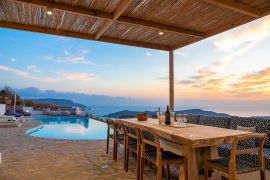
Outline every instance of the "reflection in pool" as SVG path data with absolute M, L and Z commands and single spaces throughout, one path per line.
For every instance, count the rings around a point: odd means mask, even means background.
M 25 133 L 31 136 L 46 138 L 59 139 L 85 140 L 94 139 L 106 139 L 107 127 L 105 123 L 84 117 L 42 117 L 38 118 L 32 118 L 32 120 L 37 120 L 42 122 L 44 124 L 29 130 Z

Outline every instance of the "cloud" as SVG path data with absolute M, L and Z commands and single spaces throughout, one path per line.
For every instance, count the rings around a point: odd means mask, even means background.
M 41 72 L 41 70 L 36 67 L 38 66 L 34 65 L 30 65 L 26 67 L 28 68 L 27 69 L 33 72 Z
M 233 88 L 238 91 L 252 93 L 270 94 L 270 67 L 268 67 L 266 68 L 256 72 L 253 72 L 242 75 L 239 79 L 239 81 L 233 84 L 232 85 Z
M 151 52 L 147 51 L 146 51 L 145 55 L 148 56 L 153 56 L 153 54 Z
M 174 54 L 177 56 L 185 56 L 186 54 L 180 49 L 176 50 L 175 49 Z
M 74 55 L 70 55 L 70 52 L 66 51 L 64 51 L 65 56 L 64 57 L 60 57 L 54 58 L 56 62 L 60 63 L 64 63 L 66 62 L 78 64 L 92 65 L 96 65 L 96 64 L 86 58 L 86 54 L 87 55 L 89 51 L 88 49 L 84 49 L 80 51 Z
M 11 57 L 10 60 L 11 62 L 15 62 L 16 60 L 16 58 L 15 57 Z
M 167 68 L 161 68 L 161 70 L 160 68 L 161 72 L 165 73 L 169 73 L 169 69 Z
M 213 44 L 216 46 L 219 51 L 227 51 L 235 49 L 241 47 L 245 46 L 251 43 L 256 43 L 270 37 L 270 16 L 266 16 L 266 17 L 244 26 L 236 30 L 223 33 L 223 34 L 218 36 L 213 40 Z
M 19 76 L 30 79 L 37 80 L 44 82 L 51 83 L 53 83 L 59 81 L 55 78 L 40 77 L 32 76 L 27 72 L 12 68 L 5 66 L 1 66 L 0 64 L 0 70 L 5 71 L 13 72 L 14 73 L 18 75 Z
M 95 74 L 91 73 L 74 73 L 63 71 L 59 71 L 55 73 L 60 76 L 61 76 L 63 80 L 69 80 L 76 81 L 87 82 L 93 80 L 95 78 Z
M 0 70 L 13 72 L 14 73 L 20 76 L 25 77 L 29 77 L 29 74 L 26 72 L 16 69 L 11 68 L 6 66 L 0 66 Z
M 39 58 L 50 61 L 51 59 L 52 61 L 54 57 L 52 56 L 40 56 Z
M 169 76 L 162 76 L 164 77 L 159 77 L 158 79 L 163 81 L 168 80 L 169 80 Z
M 66 55 L 70 55 L 69 51 L 68 50 L 64 50 L 64 54 Z

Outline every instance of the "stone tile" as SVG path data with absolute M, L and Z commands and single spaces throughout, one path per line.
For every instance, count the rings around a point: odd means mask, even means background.
M 125 172 L 123 169 L 123 149 L 120 145 L 118 161 L 116 164 L 112 159 L 112 143 L 110 146 L 110 151 L 109 156 L 105 154 L 106 144 L 105 140 L 93 141 L 89 140 L 85 141 L 57 140 L 32 137 L 25 134 L 25 131 L 39 125 L 40 125 L 40 122 L 28 120 L 21 128 L 0 128 L 0 150 L 2 154 L 2 163 L 0 166 L 0 180 L 77 180 L 129 180 L 136 179 L 136 160 L 130 156 L 129 171 Z M 156 173 L 155 168 L 150 168 L 146 166 L 144 173 L 144 179 L 149 180 L 154 180 Z M 175 166 L 172 171 L 174 177 L 178 176 L 179 167 Z M 250 180 L 256 179 L 257 175 L 256 173 Z M 266 175 L 269 177 L 269 170 Z M 104 166 L 108 168 L 102 168 Z

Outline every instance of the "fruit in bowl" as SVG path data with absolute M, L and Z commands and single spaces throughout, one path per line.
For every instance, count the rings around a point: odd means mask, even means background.
M 140 114 L 142 113 L 138 113 L 137 116 L 138 121 L 146 121 L 148 118 L 148 114 L 146 113 Z

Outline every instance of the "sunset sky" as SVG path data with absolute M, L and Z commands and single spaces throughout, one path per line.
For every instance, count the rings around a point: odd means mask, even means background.
M 49 89 L 67 92 L 80 92 L 92 94 L 100 94 L 141 98 L 158 99 L 168 99 L 168 53 L 162 51 L 118 45 L 56 36 L 5 29 L 0 28 L 0 86 L 8 85 L 16 88 L 35 87 L 45 90 Z M 175 51 L 175 96 L 177 106 L 189 102 L 188 106 L 201 106 L 210 102 L 218 103 L 217 107 L 227 106 L 237 101 L 239 106 L 247 106 L 246 102 L 255 102 L 254 107 L 269 107 L 267 103 L 270 98 L 270 16 L 266 17 L 210 38 Z

